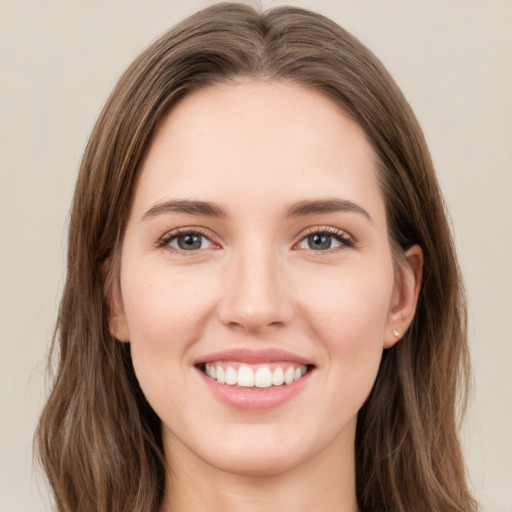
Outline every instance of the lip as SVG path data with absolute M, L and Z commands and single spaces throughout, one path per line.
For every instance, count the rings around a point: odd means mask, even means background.
M 249 364 L 259 364 L 275 362 L 289 362 L 311 366 L 315 364 L 312 361 L 285 350 L 272 348 L 260 350 L 254 350 L 242 348 L 234 348 L 209 354 L 201 358 L 199 358 L 193 363 L 195 366 L 220 360 L 227 361 L 231 360 Z
M 276 408 L 284 404 L 289 401 L 304 389 L 310 380 L 312 371 L 308 371 L 304 376 L 290 384 L 273 387 L 266 389 L 257 389 L 251 388 L 243 389 L 220 383 L 208 376 L 197 367 L 198 373 L 214 396 L 222 402 L 233 408 L 246 411 L 261 411 Z
M 260 350 L 255 350 L 243 348 L 234 348 L 208 354 L 198 359 L 193 363 L 201 378 L 215 397 L 225 404 L 233 408 L 246 411 L 261 411 L 279 407 L 287 402 L 303 390 L 310 380 L 314 363 L 306 358 L 282 349 L 269 348 Z M 286 363 L 292 363 L 308 366 L 308 372 L 300 379 L 290 384 L 262 389 L 248 388 L 244 389 L 220 383 L 205 374 L 202 369 L 206 363 L 215 361 L 234 361 L 249 364 L 260 364 L 277 362 Z

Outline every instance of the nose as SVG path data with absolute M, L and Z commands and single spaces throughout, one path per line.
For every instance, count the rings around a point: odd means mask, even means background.
M 223 290 L 222 297 L 218 309 L 220 319 L 224 324 L 233 329 L 248 333 L 261 334 L 272 332 L 291 323 L 294 313 L 290 290 L 286 284 L 281 266 L 276 255 L 269 251 L 263 253 L 258 251 L 241 249 L 230 262 L 229 268 L 224 275 Z

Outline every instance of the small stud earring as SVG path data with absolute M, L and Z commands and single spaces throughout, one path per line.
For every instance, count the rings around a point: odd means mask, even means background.
M 116 326 L 113 330 L 114 334 L 117 334 L 118 333 L 118 329 Z
M 392 331 L 393 335 L 397 338 L 399 337 L 399 334 L 398 330 L 394 329 Z

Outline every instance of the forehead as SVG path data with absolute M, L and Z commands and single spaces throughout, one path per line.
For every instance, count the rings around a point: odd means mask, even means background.
M 135 197 L 134 209 L 138 210 L 170 196 L 240 204 L 247 207 L 254 205 L 273 207 L 284 201 L 290 202 L 315 197 L 336 196 L 373 203 L 378 208 L 384 207 L 375 174 L 374 153 L 363 130 L 332 100 L 318 92 L 298 85 L 276 82 L 244 81 L 236 83 L 212 85 L 187 95 L 167 115 L 159 125 L 144 161 Z

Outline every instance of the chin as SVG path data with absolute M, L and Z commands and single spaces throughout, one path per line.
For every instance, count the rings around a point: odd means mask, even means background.
M 308 441 L 304 432 L 291 432 L 284 427 L 284 432 L 263 428 L 257 428 L 243 429 L 237 433 L 232 431 L 225 436 L 226 442 L 219 442 L 200 447 L 197 453 L 208 464 L 228 473 L 250 477 L 265 477 L 276 476 L 289 471 L 307 461 L 319 448 L 312 440 Z
M 228 453 L 224 452 L 210 461 L 207 461 L 213 466 L 222 471 L 236 475 L 246 477 L 273 477 L 288 472 L 301 463 L 301 460 L 289 454 L 276 454 L 264 453 L 260 450 L 258 454 L 253 452 L 242 454 Z

